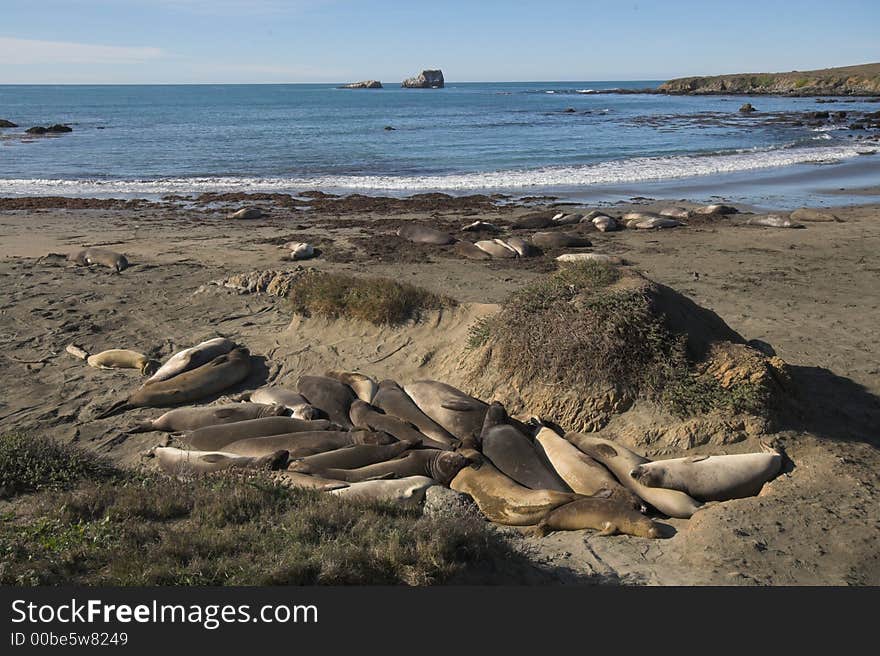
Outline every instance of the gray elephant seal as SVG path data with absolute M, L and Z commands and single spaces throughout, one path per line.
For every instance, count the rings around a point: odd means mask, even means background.
M 378 391 L 373 401 L 373 405 L 381 409 L 387 414 L 412 424 L 422 433 L 432 439 L 450 446 L 458 445 L 458 440 L 421 410 L 396 382 L 387 379 L 380 382 Z
M 107 267 L 113 269 L 118 273 L 127 268 L 129 263 L 125 255 L 109 250 L 101 248 L 88 248 L 68 256 L 68 260 L 80 266 L 87 266 L 95 264 Z
M 256 207 L 247 207 L 234 212 L 227 216 L 228 219 L 233 219 L 250 220 L 262 218 L 268 215 L 261 209 Z
M 358 444 L 371 444 L 376 445 L 391 444 L 395 442 L 394 438 L 384 433 L 367 431 L 315 431 L 250 438 L 231 443 L 224 447 L 225 452 L 251 456 L 263 456 L 281 449 L 287 450 L 291 458 L 299 458 Z
M 683 221 L 688 219 L 690 215 L 689 211 L 680 207 L 668 207 L 659 211 L 659 216 L 666 217 Z
M 705 215 L 718 214 L 722 215 L 735 214 L 739 212 L 739 210 L 732 206 L 720 204 L 712 204 L 693 209 L 693 214 Z
M 488 407 L 486 403 L 474 398 L 455 388 L 442 382 L 430 380 L 419 380 L 404 386 L 404 390 L 420 410 L 452 435 L 461 440 L 470 437 L 479 437 Z
M 687 519 L 691 517 L 699 508 L 701 504 L 683 492 L 644 486 L 630 476 L 630 471 L 642 464 L 650 462 L 649 460 L 612 441 L 579 433 L 567 433 L 564 438 L 579 449 L 608 468 L 622 484 L 644 501 L 668 516 Z
M 641 464 L 631 470 L 630 476 L 641 484 L 653 488 L 663 488 L 681 491 L 696 499 L 704 501 L 721 501 L 758 495 L 765 483 L 777 476 L 782 466 L 782 454 L 762 443 L 763 453 L 711 456 L 698 456 L 657 461 Z
M 172 447 L 160 447 L 154 450 L 160 468 L 167 474 L 178 476 L 192 474 L 204 474 L 229 469 L 263 469 L 267 470 L 282 468 L 286 465 L 288 455 L 286 451 L 278 451 L 262 457 L 245 457 L 230 453 L 211 451 L 191 451 L 183 450 Z
M 374 379 L 367 375 L 358 372 L 338 371 L 333 370 L 325 372 L 325 376 L 336 380 L 350 387 L 361 401 L 371 403 L 378 389 L 378 383 Z
M 257 404 L 278 404 L 289 410 L 294 418 L 306 420 L 312 420 L 321 418 L 321 411 L 310 405 L 302 395 L 294 391 L 279 387 L 263 387 L 251 392 L 246 392 L 239 396 L 236 400 L 247 400 Z
M 326 413 L 330 420 L 346 429 L 351 429 L 352 425 L 349 417 L 350 407 L 357 397 L 352 389 L 347 385 L 335 379 L 324 377 L 307 375 L 299 378 L 297 385 L 298 391 L 310 404 Z
M 358 428 L 385 432 L 402 441 L 408 441 L 423 447 L 444 450 L 452 450 L 448 444 L 431 439 L 403 420 L 383 413 L 364 401 L 356 400 L 352 405 L 350 412 L 350 417 L 354 426 Z
M 126 432 L 133 433 L 155 431 L 174 432 L 191 431 L 205 427 L 244 421 L 266 417 L 271 417 L 283 415 L 287 409 L 282 405 L 266 405 L 255 403 L 236 403 L 217 406 L 176 408 L 167 412 L 155 419 L 145 421 Z
M 491 460 L 495 467 L 518 483 L 534 490 L 542 489 L 563 492 L 571 492 L 571 490 L 561 478 L 544 463 L 530 440 L 524 435 L 511 426 L 502 424 L 491 428 L 481 435 L 482 453 Z
M 234 342 L 225 338 L 219 337 L 199 343 L 195 346 L 180 351 L 169 357 L 166 361 L 150 378 L 147 382 L 153 383 L 169 379 L 184 372 L 201 366 L 219 356 L 227 353 L 236 347 Z
M 540 249 L 520 237 L 510 237 L 505 240 L 505 243 L 516 251 L 519 257 L 534 257 L 541 254 Z
M 397 442 L 389 445 L 354 445 L 296 459 L 289 464 L 288 469 L 304 473 L 333 469 L 354 469 L 390 460 L 399 456 L 411 447 L 413 443 L 405 442 Z
M 633 227 L 640 230 L 651 229 L 663 229 L 672 228 L 684 225 L 683 223 L 675 219 L 666 217 L 653 217 L 645 220 L 636 221 Z
M 251 368 L 251 362 L 248 350 L 243 348 L 237 348 L 228 353 L 217 357 L 208 363 L 167 380 L 145 384 L 125 400 L 118 402 L 95 418 L 102 419 L 138 407 L 160 407 L 178 405 L 202 399 L 214 395 L 239 383 L 249 375 Z
M 219 450 L 231 443 L 250 438 L 304 432 L 324 431 L 331 428 L 331 423 L 327 420 L 316 420 L 308 421 L 282 416 L 271 416 L 230 423 L 202 427 L 182 434 L 182 439 L 192 448 L 206 450 Z
M 618 230 L 620 227 L 616 219 L 606 215 L 595 216 L 591 221 L 592 225 L 600 232 L 609 232 Z
M 518 229 L 539 229 L 547 227 L 553 224 L 552 216 L 546 212 L 539 213 L 525 216 L 514 221 L 514 227 Z
M 410 451 L 395 459 L 354 469 L 344 469 L 328 468 L 324 469 L 298 468 L 302 473 L 313 473 L 323 477 L 350 482 L 358 482 L 378 478 L 401 478 L 417 475 L 427 476 L 447 486 L 460 470 L 470 464 L 470 460 L 461 454 L 447 451 L 429 450 Z
M 454 490 L 471 496 L 483 514 L 491 521 L 505 525 L 526 526 L 537 524 L 550 510 L 577 499 L 579 495 L 551 490 L 532 490 L 520 485 L 502 473 L 486 460 L 463 468 L 450 483 L 450 487 Z
M 479 248 L 469 241 L 460 241 L 455 244 L 454 249 L 458 254 L 467 259 L 478 260 L 487 260 L 491 259 L 491 255 Z
M 599 535 L 614 535 L 619 533 L 648 538 L 659 538 L 664 535 L 660 526 L 626 504 L 613 499 L 603 498 L 581 498 L 552 510 L 536 525 L 535 534 L 543 536 L 552 531 L 592 529 L 600 531 Z
M 531 236 L 531 242 L 535 245 L 543 249 L 551 249 L 573 247 L 589 247 L 593 243 L 588 239 L 572 233 L 556 232 L 538 232 Z
M 794 222 L 788 217 L 777 215 L 765 215 L 767 216 L 757 215 L 746 220 L 746 225 L 750 225 L 766 227 L 781 228 L 805 228 L 802 224 Z
M 336 481 L 308 475 L 288 470 L 279 471 L 273 472 L 272 477 L 275 482 L 284 487 L 293 487 L 303 489 L 309 489 L 321 491 L 328 491 L 346 488 L 350 485 L 341 481 Z
M 87 357 L 87 363 L 91 366 L 97 368 L 109 369 L 122 368 L 131 368 L 139 370 L 144 375 L 149 375 L 156 371 L 159 367 L 159 363 L 143 354 L 133 351 L 125 349 L 111 349 Z
M 517 252 L 512 248 L 507 246 L 502 240 L 495 239 L 491 240 L 482 240 L 475 242 L 474 246 L 487 253 L 494 259 L 511 259 L 517 257 Z
M 439 245 L 443 245 L 452 244 L 455 240 L 451 235 L 426 226 L 409 224 L 401 227 L 396 231 L 398 236 L 412 242 Z
M 616 265 L 622 265 L 626 263 L 621 257 L 610 255 L 590 252 L 588 253 L 568 253 L 557 256 L 556 260 L 560 262 L 584 262 L 588 261 L 606 263 Z
M 535 439 L 537 446 L 551 464 L 558 475 L 574 492 L 588 496 L 592 496 L 604 489 L 610 490 L 618 488 L 623 489 L 621 485 L 608 469 L 581 451 L 568 441 L 549 428 L 543 427 L 537 434 Z
M 417 507 L 423 502 L 427 489 L 435 485 L 435 481 L 429 477 L 419 475 L 391 480 L 376 480 L 353 483 L 346 488 L 331 490 L 331 494 L 352 500 L 371 502 L 394 503 L 410 507 Z
M 552 220 L 554 225 L 570 225 L 579 223 L 584 218 L 583 214 L 572 213 L 572 214 L 559 213 L 552 218 Z

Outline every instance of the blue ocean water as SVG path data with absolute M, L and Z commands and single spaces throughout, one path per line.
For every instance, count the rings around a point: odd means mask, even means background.
M 0 86 L 0 115 L 21 127 L 0 130 L 0 192 L 1 196 L 32 194 L 122 196 L 226 190 L 296 191 L 313 188 L 381 193 L 412 193 L 431 190 L 462 192 L 493 190 L 523 194 L 564 188 L 654 181 L 855 158 L 859 149 L 845 125 L 816 127 L 766 122 L 767 113 L 817 110 L 876 110 L 875 103 L 816 105 L 814 99 L 763 97 L 750 100 L 762 112 L 754 117 L 736 112 L 744 98 L 598 94 L 592 91 L 622 87 L 641 88 L 657 85 L 656 81 L 630 82 L 449 83 L 443 90 L 409 90 L 391 86 L 381 90 L 342 90 L 330 85 L 41 86 Z M 26 138 L 27 126 L 69 123 L 75 131 L 55 137 Z

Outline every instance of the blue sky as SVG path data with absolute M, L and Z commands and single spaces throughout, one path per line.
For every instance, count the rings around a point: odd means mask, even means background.
M 423 68 L 440 67 L 450 81 L 579 80 L 643 80 L 712 73 L 801 70 L 880 61 L 880 0 L 834 0 L 787 2 L 768 0 L 634 2 L 547 0 L 540 2 L 480 0 L 419 1 L 375 0 L 2 0 L 0 8 L 0 83 L 218 83 L 343 82 L 370 78 L 393 84 Z

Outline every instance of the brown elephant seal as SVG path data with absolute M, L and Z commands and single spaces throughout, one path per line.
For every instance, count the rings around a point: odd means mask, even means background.
M 658 216 L 635 222 L 633 227 L 640 230 L 653 229 L 665 229 L 677 227 L 685 225 L 681 221 L 667 217 Z
M 184 433 L 181 437 L 191 448 L 206 450 L 219 450 L 227 445 L 244 439 L 302 432 L 311 432 L 329 430 L 339 426 L 332 426 L 330 421 L 324 419 L 307 421 L 283 416 L 270 416 L 236 422 L 207 426 Z
M 502 473 L 486 460 L 463 468 L 448 485 L 454 490 L 471 496 L 483 514 L 491 521 L 505 525 L 526 526 L 537 524 L 550 510 L 577 499 L 579 495 L 551 490 L 532 490 L 517 483 Z
M 518 219 L 514 220 L 513 225 L 515 229 L 539 229 L 547 227 L 553 224 L 552 216 L 546 212 L 541 212 L 535 214 L 527 215 Z
M 322 468 L 297 468 L 297 471 L 316 474 L 323 477 L 350 482 L 356 482 L 379 478 L 400 478 L 417 475 L 427 476 L 447 486 L 460 470 L 470 464 L 469 458 L 455 452 L 432 450 L 414 450 L 388 461 L 353 469 Z
M 110 349 L 87 357 L 87 363 L 92 367 L 105 369 L 126 368 L 131 368 L 139 370 L 144 375 L 152 375 L 160 366 L 158 362 L 141 353 L 125 349 Z
M 292 488 L 308 489 L 320 491 L 330 491 L 349 487 L 349 484 L 341 481 L 335 481 L 288 470 L 274 471 L 271 476 L 273 481 L 283 487 Z
M 423 502 L 427 489 L 437 484 L 434 480 L 427 476 L 418 475 L 390 480 L 375 480 L 353 483 L 344 488 L 332 490 L 330 493 L 346 499 L 367 502 L 391 503 L 411 507 L 417 507 Z
M 426 448 L 432 448 L 444 450 L 451 450 L 451 446 L 445 443 L 433 440 L 422 433 L 405 421 L 384 413 L 361 400 L 356 400 L 352 405 L 350 412 L 350 417 L 354 426 L 358 428 L 385 432 L 402 441 L 408 441 Z
M 573 213 L 569 214 L 565 213 L 559 213 L 552 218 L 553 225 L 571 225 L 579 223 L 584 218 L 584 214 Z
M 397 231 L 397 235 L 402 238 L 415 243 L 421 243 L 437 245 L 444 245 L 451 244 L 456 241 L 452 236 L 447 233 L 426 226 L 415 224 L 410 224 L 400 227 Z
M 244 348 L 236 348 L 228 353 L 217 357 L 206 364 L 178 375 L 171 379 L 143 385 L 125 400 L 116 403 L 95 418 L 102 419 L 138 407 L 159 407 L 179 405 L 209 397 L 237 384 L 249 375 L 251 368 L 251 360 L 248 350 Z
M 384 433 L 369 431 L 312 431 L 250 438 L 231 443 L 224 447 L 224 451 L 241 455 L 256 456 L 266 455 L 281 449 L 287 450 L 291 458 L 298 458 L 359 444 L 381 445 L 394 443 L 396 439 Z
M 518 255 L 516 251 L 501 240 L 496 239 L 490 240 L 482 240 L 475 242 L 475 246 L 488 254 L 494 259 L 509 259 L 516 258 Z
M 639 465 L 631 470 L 630 476 L 641 484 L 653 488 L 663 488 L 681 491 L 696 499 L 704 501 L 721 501 L 758 495 L 765 483 L 776 477 L 781 469 L 783 459 L 782 454 L 762 443 L 763 453 L 687 457 L 650 462 Z
M 99 248 L 87 248 L 68 256 L 68 260 L 80 266 L 101 265 L 113 269 L 118 273 L 129 267 L 129 263 L 125 255 L 107 249 Z
M 655 212 L 643 211 L 632 211 L 623 214 L 621 217 L 621 221 L 628 224 L 631 222 L 647 221 L 653 219 L 660 218 L 659 214 Z
M 243 208 L 231 213 L 227 217 L 228 219 L 245 220 L 250 220 L 262 218 L 267 216 L 266 212 L 257 207 L 246 207 L 248 208 Z
M 531 242 L 536 246 L 543 249 L 553 249 L 573 247 L 589 247 L 593 243 L 588 239 L 575 234 L 562 232 L 538 232 L 531 236 Z
M 605 215 L 600 215 L 591 220 L 592 225 L 600 232 L 612 232 L 620 229 L 620 225 L 615 218 Z
M 567 433 L 564 438 L 579 449 L 608 468 L 622 484 L 644 501 L 668 516 L 687 519 L 691 517 L 701 504 L 683 492 L 661 488 L 652 488 L 641 484 L 630 476 L 629 472 L 638 466 L 651 461 L 610 440 L 579 433 Z
M 508 237 L 505 241 L 506 244 L 515 250 L 519 257 L 524 258 L 531 257 L 535 257 L 541 254 L 540 249 L 520 237 Z
M 321 411 L 309 404 L 303 396 L 297 392 L 283 388 L 266 386 L 250 392 L 246 392 L 238 396 L 236 400 L 246 400 L 258 404 L 276 404 L 284 407 L 291 412 L 292 417 L 305 420 L 312 420 L 321 418 Z
M 686 209 L 679 207 L 668 207 L 660 210 L 658 213 L 661 217 L 666 217 L 683 221 L 687 220 L 691 213 Z
M 442 382 L 431 380 L 419 380 L 404 386 L 404 391 L 422 412 L 459 440 L 479 436 L 488 407 L 486 403 L 474 398 L 455 388 Z
M 468 241 L 460 241 L 455 244 L 454 249 L 456 253 L 467 259 L 476 260 L 487 260 L 491 259 L 491 255 L 485 251 L 477 247 L 475 244 Z
M 396 382 L 387 379 L 380 382 L 377 393 L 373 401 L 373 405 L 381 409 L 387 414 L 414 425 L 421 433 L 436 441 L 455 447 L 459 441 L 445 429 L 424 413 Z
M 646 538 L 662 538 L 663 532 L 661 526 L 628 505 L 614 499 L 585 497 L 576 500 L 556 508 L 547 513 L 535 527 L 535 534 L 543 536 L 552 531 L 561 531 L 591 529 L 598 530 L 600 535 L 626 534 Z
M 480 220 L 477 220 L 460 228 L 460 231 L 465 232 L 500 232 L 500 228 L 494 224 Z
M 286 411 L 286 407 L 279 405 L 267 405 L 255 403 L 235 403 L 216 406 L 179 408 L 171 410 L 154 419 L 145 421 L 125 432 L 134 433 L 154 431 L 173 432 L 191 431 L 205 427 L 244 421 L 266 417 L 282 416 Z
M 283 468 L 287 464 L 288 452 L 281 450 L 259 457 L 247 457 L 225 452 L 211 451 L 191 451 L 170 447 L 159 447 L 154 450 L 154 454 L 157 458 L 160 469 L 164 472 L 171 475 L 204 474 L 229 469 L 263 469 L 267 470 Z
M 297 385 L 298 392 L 313 406 L 324 412 L 333 422 L 346 429 L 353 428 L 349 416 L 351 405 L 357 398 L 353 390 L 347 385 L 335 379 L 319 376 L 312 376 L 306 375 L 299 378 Z
M 177 375 L 203 365 L 221 355 L 228 353 L 237 346 L 234 342 L 225 338 L 219 337 L 201 342 L 201 343 L 173 354 L 150 378 L 147 382 L 152 383 L 170 379 Z
M 288 470 L 305 473 L 324 470 L 339 469 L 350 470 L 390 460 L 399 456 L 405 451 L 412 447 L 412 442 L 396 442 L 388 445 L 353 445 L 317 454 L 297 458 L 289 463 Z
M 312 244 L 304 242 L 290 242 L 284 246 L 286 246 L 288 252 L 281 258 L 291 261 L 297 261 L 309 259 L 315 256 L 315 251 Z
M 333 370 L 325 372 L 325 376 L 336 380 L 350 387 L 361 401 L 371 403 L 378 389 L 378 384 L 376 380 L 369 376 L 358 372 L 338 371 Z
M 518 483 L 533 490 L 553 490 L 561 492 L 572 492 L 569 486 L 549 467 L 544 463 L 535 447 L 529 439 L 510 425 L 502 424 L 491 428 L 481 435 L 482 452 L 497 469 Z
M 537 448 L 542 452 L 558 475 L 574 492 L 588 496 L 592 496 L 604 489 L 610 490 L 618 488 L 623 489 L 621 485 L 608 469 L 581 451 L 575 446 L 548 427 L 542 427 L 535 438 Z
M 704 215 L 720 214 L 719 215 L 737 214 L 739 210 L 733 206 L 720 204 L 712 204 L 696 208 L 691 211 L 695 214 Z

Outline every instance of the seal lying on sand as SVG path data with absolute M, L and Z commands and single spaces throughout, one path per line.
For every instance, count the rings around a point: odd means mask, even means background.
M 354 483 L 345 488 L 333 490 L 329 493 L 348 499 L 373 502 L 397 503 L 409 507 L 416 507 L 423 502 L 426 490 L 436 484 L 434 480 L 425 476 L 418 475 L 392 480 L 374 480 Z
M 346 429 L 351 429 L 352 425 L 349 416 L 350 407 L 357 397 L 349 386 L 335 379 L 319 376 L 307 376 L 299 377 L 297 385 L 298 392 L 313 406 L 323 411 L 334 422 Z
M 250 438 L 293 433 L 322 431 L 334 428 L 328 420 L 301 420 L 290 417 L 276 416 L 271 416 L 236 422 L 203 427 L 185 433 L 181 438 L 193 448 L 208 450 L 218 450 L 231 443 Z
M 387 414 L 412 424 L 422 433 L 432 439 L 450 446 L 458 445 L 458 440 L 421 410 L 396 382 L 387 379 L 380 382 L 377 393 L 373 401 L 373 405 L 381 409 Z
M 746 220 L 746 225 L 752 225 L 765 227 L 784 228 L 804 228 L 804 225 L 794 222 L 788 217 L 777 215 L 765 215 L 767 216 L 757 215 Z
M 150 378 L 147 382 L 153 383 L 169 379 L 184 372 L 201 366 L 219 356 L 227 353 L 236 347 L 234 342 L 225 338 L 219 337 L 199 343 L 195 346 L 180 351 L 171 356 Z
M 88 248 L 69 255 L 68 260 L 80 266 L 87 266 L 95 264 L 101 265 L 113 269 L 118 273 L 130 266 L 125 255 L 110 250 L 99 248 Z
M 617 265 L 625 264 L 624 260 L 617 256 L 591 252 L 589 253 L 568 253 L 557 256 L 556 260 L 560 262 L 578 262 L 591 261 Z
M 765 483 L 778 475 L 782 465 L 782 454 L 762 442 L 763 453 L 711 456 L 698 456 L 657 461 L 641 464 L 631 470 L 630 476 L 641 484 L 649 487 L 678 490 L 702 501 L 721 501 L 758 495 Z
M 173 475 L 200 474 L 235 468 L 260 469 L 278 469 L 286 465 L 288 456 L 286 451 L 281 450 L 262 457 L 245 457 L 230 453 L 211 451 L 191 451 L 183 450 L 172 447 L 158 447 L 153 451 L 163 472 Z
M 395 443 L 396 439 L 384 433 L 368 431 L 315 431 L 311 432 L 292 433 L 245 439 L 226 445 L 224 451 L 241 455 L 260 456 L 270 454 L 280 449 L 288 450 L 291 458 L 298 458 L 325 452 L 358 444 L 382 445 Z
M 267 405 L 255 403 L 235 403 L 216 406 L 200 407 L 188 407 L 171 410 L 154 419 L 145 421 L 126 432 L 131 433 L 157 431 L 172 432 L 191 431 L 205 427 L 244 421 L 266 417 L 271 417 L 283 415 L 287 409 L 283 405 Z
M 262 218 L 268 215 L 261 209 L 257 207 L 248 207 L 237 210 L 226 217 L 229 219 L 238 219 L 249 220 Z
M 385 432 L 402 441 L 408 441 L 424 447 L 445 450 L 452 450 L 448 444 L 431 439 L 406 422 L 390 415 L 385 414 L 361 400 L 356 400 L 352 405 L 350 412 L 350 417 L 354 426 L 358 428 Z
M 591 496 L 604 489 L 623 488 L 610 471 L 549 428 L 543 426 L 535 438 L 537 445 L 551 464 L 556 472 L 575 493 Z
M 661 229 L 672 228 L 684 225 L 683 223 L 673 218 L 659 216 L 639 221 L 636 221 L 633 227 L 640 230 L 651 229 Z
M 303 489 L 310 489 L 320 491 L 329 491 L 349 487 L 348 483 L 308 475 L 288 470 L 274 471 L 271 476 L 274 481 L 283 487 L 293 487 Z
M 502 240 L 498 239 L 482 240 L 475 242 L 474 246 L 485 252 L 495 259 L 509 259 L 516 258 L 518 255 L 516 251 Z
M 325 372 L 325 376 L 336 380 L 350 387 L 361 401 L 371 403 L 378 389 L 378 384 L 373 378 L 359 372 L 338 371 L 332 370 Z
M 466 438 L 479 436 L 488 407 L 486 403 L 474 398 L 455 388 L 442 382 L 431 380 L 421 380 L 405 385 L 404 390 L 420 410 L 452 435 L 461 440 Z
M 397 231 L 398 236 L 412 242 L 439 245 L 444 245 L 451 244 L 456 241 L 451 235 L 429 227 L 415 224 L 408 224 L 399 228 Z
M 612 441 L 580 433 L 567 433 L 564 438 L 579 449 L 608 468 L 623 485 L 653 507 L 671 517 L 689 519 L 701 504 L 683 492 L 661 488 L 653 488 L 642 485 L 628 474 L 635 468 L 651 461 Z
M 321 411 L 310 405 L 302 395 L 294 391 L 279 387 L 263 387 L 251 392 L 246 392 L 237 396 L 234 400 L 246 400 L 256 404 L 276 404 L 281 405 L 291 412 L 291 416 L 298 419 L 309 420 L 321 418 Z
M 237 384 L 249 375 L 251 368 L 251 362 L 248 350 L 244 348 L 236 348 L 228 353 L 215 358 L 208 363 L 167 380 L 145 384 L 126 399 L 118 402 L 95 418 L 102 419 L 138 407 L 159 407 L 179 405 L 209 397 Z
M 612 535 L 620 533 L 647 538 L 659 538 L 663 536 L 661 526 L 624 503 L 614 499 L 589 497 L 581 498 L 551 510 L 538 524 L 535 529 L 535 535 L 543 536 L 552 531 L 592 529 L 599 530 L 601 535 Z
M 510 425 L 502 424 L 490 428 L 481 434 L 482 453 L 489 458 L 495 467 L 518 483 L 534 490 L 555 490 L 561 492 L 570 492 L 571 490 L 550 467 L 544 463 L 530 440 Z
M 475 260 L 487 260 L 491 259 L 491 255 L 485 251 L 479 248 L 474 244 L 468 241 L 460 241 L 455 243 L 455 251 L 464 258 Z
M 428 476 L 447 486 L 460 470 L 471 462 L 468 458 L 460 454 L 447 451 L 429 450 L 410 451 L 395 459 L 354 469 L 344 469 L 330 468 L 322 469 L 297 467 L 296 470 L 305 473 L 313 473 L 323 477 L 350 482 L 356 482 L 379 478 L 400 478 L 416 475 Z
M 87 363 L 92 367 L 105 369 L 124 368 L 131 368 L 139 370 L 144 375 L 152 375 L 159 367 L 159 363 L 149 358 L 145 355 L 134 351 L 123 349 L 110 349 L 94 355 L 88 356 Z
M 289 464 L 288 470 L 307 473 L 313 471 L 336 469 L 354 469 L 390 460 L 397 457 L 413 445 L 408 442 L 398 442 L 387 445 L 354 445 L 296 459 Z
M 531 236 L 531 242 L 535 245 L 543 249 L 548 249 L 572 247 L 588 247 L 592 245 L 590 240 L 575 234 L 560 232 L 538 232 Z

